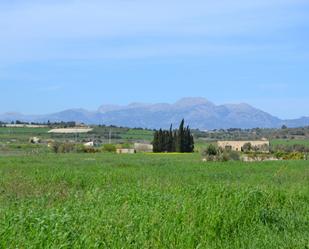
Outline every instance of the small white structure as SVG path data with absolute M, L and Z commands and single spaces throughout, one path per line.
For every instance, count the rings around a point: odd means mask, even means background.
M 39 144 L 41 142 L 40 138 L 36 137 L 31 137 L 29 140 L 30 143 L 35 144 Z
M 48 132 L 48 133 L 65 134 L 72 134 L 83 133 L 87 133 L 93 130 L 92 128 L 55 128 L 57 129 L 53 129 L 49 131 Z
M 116 150 L 117 154 L 135 154 L 136 153 L 135 149 L 118 149 Z
M 152 144 L 140 143 L 134 143 L 134 148 L 136 152 L 145 152 L 145 153 L 149 152 L 153 152 L 153 146 Z
M 38 125 L 22 124 L 5 124 L 5 127 L 10 128 L 46 128 L 49 126 L 45 125 Z
M 94 142 L 93 141 L 91 142 L 84 143 L 84 146 L 87 147 L 94 147 Z

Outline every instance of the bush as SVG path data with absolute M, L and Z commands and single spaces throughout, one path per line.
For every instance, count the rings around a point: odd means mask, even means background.
M 252 145 L 249 141 L 249 143 L 245 143 L 241 149 L 242 152 L 250 152 L 253 148 L 252 149 Z
M 60 146 L 61 144 L 57 142 L 53 143 L 51 147 L 53 152 L 55 153 L 59 153 L 60 151 Z
M 240 153 L 239 153 L 235 151 L 230 151 L 228 154 L 229 161 L 230 160 L 235 161 L 239 161 L 240 159 Z
M 207 161 L 220 161 L 224 162 L 229 161 L 239 161 L 240 159 L 240 153 L 230 150 L 224 150 L 215 146 L 211 144 L 211 145 L 208 146 L 207 149 L 202 152 L 202 156 L 204 156 Z
M 75 145 L 71 143 L 62 143 L 56 142 L 54 143 L 53 143 L 51 148 L 54 153 L 69 153 L 75 150 Z
M 60 152 L 63 153 L 69 153 L 73 151 L 74 151 L 75 147 L 74 144 L 69 143 L 65 143 L 61 145 L 60 148 Z
M 224 150 L 223 152 L 219 154 L 217 162 L 218 161 L 223 161 L 221 162 L 232 161 L 239 161 L 240 159 L 240 154 L 238 152 L 234 151 L 230 151 L 230 150 L 228 151 Z
M 116 146 L 112 144 L 104 144 L 102 150 L 104 152 L 116 152 Z
M 309 150 L 309 148 L 306 146 L 301 144 L 297 144 L 289 145 L 279 144 L 281 145 L 276 145 L 272 147 L 271 152 L 276 154 L 280 153 L 285 154 L 296 153 L 294 152 L 303 153 L 307 153 Z
M 284 157 L 285 153 L 280 151 L 279 151 L 274 154 L 277 159 L 282 159 Z
M 215 145 L 211 144 L 205 149 L 207 150 L 203 150 L 202 153 L 203 156 L 216 156 L 218 154 L 218 150 L 219 150 Z
M 129 143 L 124 143 L 120 145 L 119 146 L 120 149 L 124 149 L 129 148 L 129 149 L 133 148 L 133 144 Z
M 305 158 L 303 153 L 297 152 L 293 152 L 291 153 L 290 153 L 284 156 L 283 157 L 284 160 L 303 160 Z
M 83 146 L 83 150 L 81 150 L 85 153 L 95 153 L 99 152 L 99 150 L 93 147 L 91 147 Z
M 307 153 L 297 152 L 291 152 L 287 153 L 279 151 L 280 152 L 276 152 L 275 155 L 276 158 L 286 160 L 307 160 L 308 158 Z

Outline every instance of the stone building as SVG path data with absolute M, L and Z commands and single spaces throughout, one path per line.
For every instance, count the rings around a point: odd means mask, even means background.
M 135 149 L 132 149 L 127 148 L 123 149 L 118 149 L 116 150 L 117 154 L 135 154 L 136 153 Z
M 223 149 L 229 149 L 235 151 L 242 151 L 242 149 L 246 144 L 250 144 L 252 149 L 255 150 L 262 152 L 269 152 L 269 148 L 270 144 L 269 141 L 265 140 L 261 140 L 259 141 L 218 141 L 218 147 L 222 148 Z
M 153 152 L 153 146 L 152 144 L 140 143 L 134 143 L 134 148 L 136 151 L 137 152 L 144 152 L 146 153 Z

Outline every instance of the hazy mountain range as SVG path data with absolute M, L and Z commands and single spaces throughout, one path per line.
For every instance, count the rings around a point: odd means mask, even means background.
M 114 105 L 103 105 L 96 111 L 90 111 L 82 109 L 70 109 L 57 113 L 42 115 L 25 115 L 17 113 L 10 113 L 0 114 L 0 121 L 8 122 L 18 120 L 28 122 L 66 121 L 74 121 L 89 124 L 98 124 L 113 125 L 131 127 L 156 128 L 168 128 L 171 123 L 178 124 L 183 117 L 191 127 L 204 130 L 226 128 L 253 128 L 257 127 L 264 128 L 273 128 L 280 127 L 284 124 L 290 127 L 309 126 L 309 117 L 303 117 L 298 119 L 288 120 L 282 120 L 270 114 L 244 103 L 240 104 L 234 104 L 216 105 L 203 98 L 184 98 L 173 104 L 162 103 L 156 104 L 133 103 L 126 106 Z

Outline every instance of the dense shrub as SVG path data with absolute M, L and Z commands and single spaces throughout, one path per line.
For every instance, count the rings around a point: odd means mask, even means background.
M 304 153 L 309 152 L 309 148 L 307 146 L 300 144 L 298 144 L 288 145 L 281 144 L 279 145 L 272 146 L 271 151 L 273 153 L 281 152 L 286 153 L 299 152 Z
M 54 153 L 59 153 L 60 152 L 60 148 L 61 144 L 57 142 L 56 142 L 52 144 L 51 147 L 51 148 Z
M 239 161 L 240 159 L 240 154 L 238 152 L 229 150 L 222 150 L 224 151 L 220 151 L 218 155 L 217 155 L 215 159 L 217 160 L 215 161 L 220 161 L 224 162 L 231 161 Z
M 242 152 L 250 152 L 252 149 L 252 145 L 249 141 L 249 143 L 245 143 L 242 147 L 242 149 L 241 147 Z
M 102 150 L 104 152 L 116 152 L 116 146 L 112 144 L 104 144 Z
M 99 150 L 93 147 L 85 146 L 83 146 L 83 148 L 82 152 L 87 153 L 95 153 L 99 152 Z
M 202 152 L 202 156 L 208 161 L 224 161 L 222 162 L 229 161 L 239 161 L 240 159 L 240 153 L 230 150 L 224 150 L 220 148 L 219 148 L 212 144 L 211 144 L 203 151 Z
M 245 153 L 255 152 L 259 152 L 263 153 L 264 152 L 268 152 L 269 150 L 269 146 L 266 144 L 260 145 L 256 146 L 258 145 L 252 146 L 253 145 L 249 142 L 247 143 L 246 143 L 242 146 L 241 151 Z
M 70 153 L 74 152 L 79 153 L 95 153 L 100 152 L 100 150 L 96 148 L 82 145 L 83 144 L 65 143 L 56 142 L 52 144 L 51 148 L 54 153 Z
M 214 146 L 216 145 L 211 144 L 205 149 L 207 150 L 202 151 L 202 155 L 205 156 L 215 156 L 219 153 L 218 150 L 219 150 L 218 147 Z
M 74 144 L 68 143 L 62 143 L 56 142 L 52 144 L 52 147 L 51 147 L 54 153 L 67 153 L 72 152 L 75 148 Z
M 274 154 L 276 158 L 280 159 L 284 157 L 285 153 L 280 151 L 276 152 Z
M 276 158 L 286 160 L 308 160 L 308 153 L 296 152 L 290 152 L 288 153 L 280 151 L 274 154 Z
M 283 159 L 286 160 L 303 160 L 304 158 L 304 154 L 299 152 L 293 152 L 288 154 L 287 154 L 283 156 Z
M 228 151 L 227 154 L 228 161 L 239 161 L 240 159 L 240 153 L 235 151 Z

